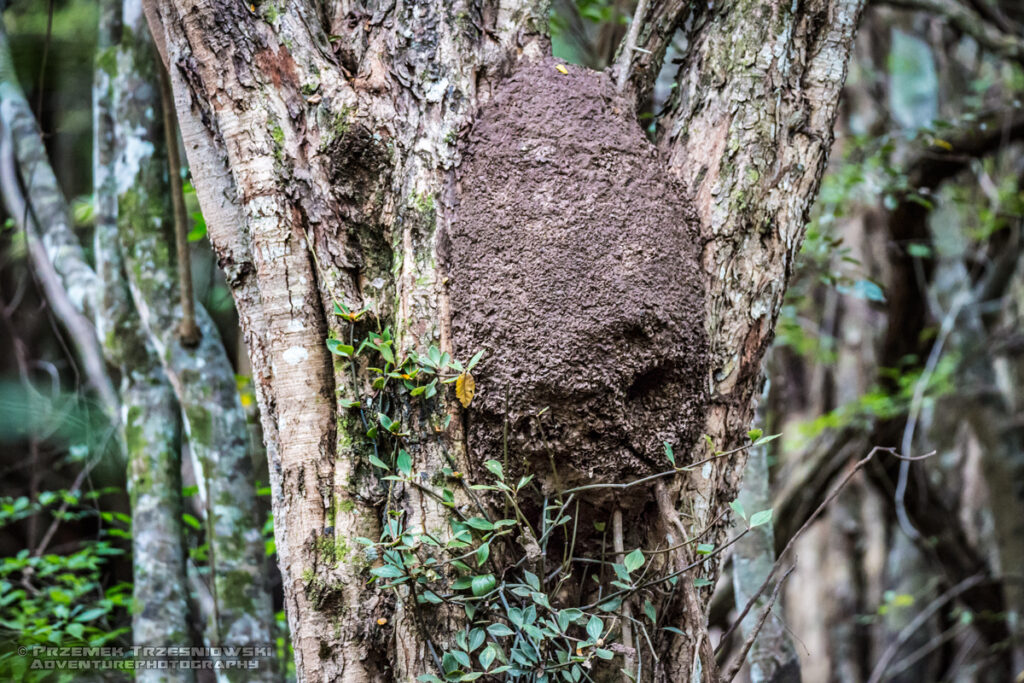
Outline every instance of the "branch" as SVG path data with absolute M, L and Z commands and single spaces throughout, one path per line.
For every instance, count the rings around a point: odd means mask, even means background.
M 795 543 L 802 535 L 817 519 L 845 487 L 855 474 L 865 467 L 877 453 L 882 452 L 888 453 L 901 461 L 917 461 L 931 457 L 934 453 L 913 457 L 900 455 L 892 447 L 880 447 L 876 446 L 862 459 L 856 463 L 799 529 L 789 540 L 778 556 L 771 570 L 762 585 L 748 601 L 744 608 L 727 630 L 721 637 L 719 646 L 716 650 L 716 655 L 722 651 L 725 643 L 759 598 L 763 595 L 776 571 Z
M 169 191 L 171 196 L 177 259 L 177 270 L 179 286 L 179 297 L 182 313 L 178 333 L 183 345 L 191 348 L 198 345 L 201 333 L 196 323 L 195 305 L 191 269 L 191 262 L 188 244 L 188 233 L 181 176 L 181 164 L 178 147 L 177 133 L 173 99 L 169 76 L 162 62 L 156 67 L 159 74 L 161 108 L 164 126 L 165 142 L 168 158 Z
M 95 329 L 90 319 L 95 314 L 99 282 L 86 260 L 71 226 L 65 200 L 49 162 L 37 123 L 17 79 L 5 29 L 0 24 L 0 124 L 2 128 L 3 152 L 0 162 L 0 187 L 7 210 L 25 235 L 34 269 L 52 309 L 72 337 L 90 383 L 98 393 L 101 404 L 110 419 L 115 422 L 119 419 L 118 400 L 106 370 Z
M 651 0 L 647 2 L 639 2 L 627 35 L 620 49 L 617 69 L 619 73 L 620 89 L 624 87 L 623 82 L 627 80 L 632 83 L 638 102 L 641 106 L 649 97 L 664 61 L 665 55 L 674 35 L 689 14 L 702 11 L 686 0 Z
M 617 83 L 619 91 L 623 91 L 628 80 L 634 52 L 637 48 L 637 40 L 640 27 L 644 21 L 647 10 L 648 0 L 638 0 L 635 12 L 619 56 L 617 67 L 618 74 Z
M 762 609 L 756 624 L 747 637 L 740 651 L 730 666 L 726 669 L 721 678 L 722 683 L 730 683 L 739 672 L 758 635 L 770 614 L 782 587 L 796 567 L 794 563 L 790 567 L 776 584 L 767 603 Z
M 939 608 L 961 594 L 978 585 L 986 580 L 984 576 L 979 574 L 968 578 L 962 581 L 948 590 L 931 603 L 926 608 L 916 615 L 914 619 L 904 627 L 893 641 L 888 646 L 879 659 L 871 674 L 868 683 L 879 683 L 882 679 L 887 668 L 899 650 L 920 627 L 937 612 Z
M 897 8 L 922 11 L 944 18 L 954 27 L 962 33 L 972 38 L 995 55 L 1008 59 L 1024 63 L 1024 39 L 1006 32 L 990 22 L 959 0 L 888 0 L 884 3 Z

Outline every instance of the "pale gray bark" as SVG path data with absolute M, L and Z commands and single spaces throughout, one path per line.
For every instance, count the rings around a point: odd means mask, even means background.
M 92 271 L 70 226 L 67 204 L 57 184 L 31 111 L 11 71 L 4 71 L 0 108 L 4 126 L 2 185 L 5 204 L 32 240 L 48 247 L 32 260 L 36 269 L 52 268 L 52 287 L 45 288 L 49 300 L 70 300 L 82 326 L 76 331 L 103 353 L 99 360 L 119 369 L 122 380 L 118 409 L 112 417 L 121 429 L 120 443 L 126 457 L 133 516 L 134 613 L 132 634 L 135 644 L 147 646 L 176 646 L 188 643 L 188 609 L 181 541 L 179 423 L 174 395 L 157 358 L 140 329 L 140 323 L 124 283 L 116 229 L 116 198 L 112 193 L 112 83 L 107 72 L 97 69 L 94 87 L 97 217 L 95 253 L 98 271 Z M 112 46 L 120 12 L 115 3 L 108 2 L 102 7 L 100 43 L 103 50 Z M 150 670 L 139 673 L 140 680 L 194 681 L 192 671 L 164 672 Z M 11 64 L 6 38 L 1 28 L 0 64 Z
M 773 612 L 763 624 L 749 653 L 750 679 L 752 683 L 798 683 L 801 679 L 799 661 L 782 619 L 777 614 L 782 608 L 777 604 Z M 742 610 L 751 598 L 770 577 L 775 559 L 775 546 L 773 526 L 770 522 L 757 527 L 738 542 L 732 555 L 732 575 L 737 608 Z M 766 448 L 762 446 L 753 449 L 748 458 L 738 499 L 748 515 L 771 508 L 772 499 L 770 490 Z M 745 639 L 753 631 L 762 608 L 767 602 L 767 595 L 763 595 L 744 619 L 740 629 Z
M 93 90 L 95 241 L 96 271 L 102 284 L 100 311 L 95 324 L 108 362 L 118 368 L 121 378 L 122 429 L 128 464 L 128 485 L 132 503 L 133 614 L 132 643 L 140 647 L 179 646 L 190 643 L 188 601 L 181 516 L 181 448 L 179 406 L 158 357 L 145 334 L 127 287 L 118 236 L 115 164 L 116 149 L 114 117 L 115 80 L 109 71 L 121 31 L 121 0 L 104 0 L 100 6 L 98 51 Z M 139 681 L 193 681 L 193 671 L 144 669 L 136 673 Z
M 115 166 L 118 202 L 118 224 L 128 283 L 143 326 L 163 363 L 180 404 L 189 446 L 200 464 L 205 485 L 208 537 L 210 546 L 215 614 L 208 636 L 213 646 L 264 645 L 273 641 L 273 615 L 265 565 L 266 561 L 259 521 L 246 424 L 231 365 L 212 319 L 199 305 L 196 311 L 201 334 L 194 349 L 178 336 L 182 316 L 174 248 L 175 241 L 158 75 L 159 64 L 140 1 L 125 0 L 123 7 L 125 29 L 117 57 L 115 128 L 119 153 Z M 267 667 L 258 672 L 222 670 L 217 673 L 222 680 L 271 679 L 274 673 Z

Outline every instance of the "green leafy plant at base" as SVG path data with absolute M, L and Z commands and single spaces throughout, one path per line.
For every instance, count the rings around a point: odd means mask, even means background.
M 638 637 L 636 646 L 653 650 L 651 631 L 658 629 L 679 633 L 675 627 L 659 624 L 652 591 L 663 584 L 672 586 L 737 540 L 718 546 L 696 543 L 704 531 L 671 547 L 646 551 L 638 547 L 618 557 L 608 549 L 606 523 L 594 522 L 594 531 L 602 535 L 599 557 L 577 557 L 581 501 L 586 491 L 634 487 L 699 467 L 707 462 L 774 439 L 754 429 L 749 435 L 752 444 L 726 452 L 711 449 L 710 459 L 679 467 L 671 444 L 665 443 L 665 455 L 673 469 L 628 483 L 590 484 L 545 495 L 532 473 L 510 478 L 503 463 L 491 459 L 482 464 L 490 478 L 476 484 L 451 466 L 429 479 L 414 471 L 413 459 L 405 446 L 417 441 L 392 411 L 388 391 L 421 400 L 433 399 L 445 384 L 456 384 L 456 397 L 467 407 L 473 398 L 472 371 L 483 356 L 479 352 L 465 364 L 434 347 L 400 357 L 387 327 L 356 340 L 356 328 L 368 313 L 336 301 L 334 314 L 348 323 L 347 339 L 327 338 L 328 350 L 349 362 L 352 393 L 340 403 L 343 409 L 358 410 L 367 441 L 367 459 L 387 491 L 380 538 L 357 537 L 371 582 L 422 608 L 437 606 L 463 612 L 466 626 L 441 647 L 424 634 L 437 671 L 418 677 L 423 683 L 486 680 L 530 681 L 535 683 L 591 681 L 596 664 L 613 660 L 626 650 L 616 641 L 627 618 Z M 403 511 L 393 504 L 395 487 L 417 488 L 450 510 L 449 528 L 442 533 L 407 525 Z M 577 565 L 585 567 L 582 581 L 591 580 L 587 604 L 567 605 L 563 593 Z M 695 562 L 671 573 L 664 572 L 664 553 L 692 544 Z M 758 512 L 747 519 L 741 508 L 735 512 L 747 522 L 746 531 L 771 521 L 771 510 Z M 357 362 L 361 362 L 372 378 L 371 392 L 358 393 Z M 524 508 L 526 501 L 539 502 L 539 519 L 533 523 Z M 471 513 L 455 501 L 460 488 L 474 504 Z M 638 607 L 639 619 L 622 609 L 625 600 Z M 632 678 L 641 679 L 642 670 L 625 672 Z M 697 578 L 695 586 L 708 585 L 708 579 Z
M 0 680 L 75 681 L 75 672 L 31 669 L 32 657 L 19 655 L 18 648 L 35 646 L 96 647 L 123 645 L 130 635 L 131 583 L 119 583 L 105 588 L 101 580 L 109 560 L 126 553 L 117 543 L 117 538 L 130 538 L 130 519 L 121 513 L 97 512 L 94 502 L 108 490 L 84 492 L 62 490 L 42 492 L 36 501 L 23 497 L 0 499 L 0 529 L 35 515 L 49 515 L 55 524 L 99 516 L 106 525 L 99 538 L 79 540 L 72 551 L 35 553 L 25 548 L 13 556 L 0 558 Z

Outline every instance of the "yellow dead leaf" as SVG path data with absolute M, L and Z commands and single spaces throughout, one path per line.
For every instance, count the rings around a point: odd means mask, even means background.
M 559 64 L 555 66 L 555 69 L 564 75 L 568 75 L 568 71 L 566 67 L 563 65 Z
M 936 138 L 932 141 L 934 145 L 948 151 L 952 151 L 954 149 L 952 143 L 942 139 Z
M 475 381 L 473 377 L 470 373 L 466 372 L 459 375 L 456 381 L 456 395 L 464 408 L 468 408 L 475 394 Z

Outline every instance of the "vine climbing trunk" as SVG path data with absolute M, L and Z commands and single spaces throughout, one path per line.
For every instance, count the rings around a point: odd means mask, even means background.
M 728 524 L 723 513 L 740 479 L 760 367 L 824 165 L 860 0 L 813 0 L 795 5 L 741 2 L 694 6 L 684 2 L 643 3 L 615 75 L 595 74 L 551 59 L 542 2 L 228 2 L 224 0 L 147 0 L 146 14 L 169 73 L 194 186 L 240 314 L 252 364 L 272 480 L 275 535 L 300 680 L 411 681 L 422 675 L 451 680 L 502 665 L 536 678 L 545 667 L 585 667 L 607 680 L 627 661 L 644 680 L 698 680 L 716 675 L 703 615 L 718 555 L 701 562 L 681 543 L 699 536 L 718 544 Z M 674 100 L 652 147 L 636 122 L 675 30 L 689 33 Z M 615 548 L 587 518 L 609 522 L 618 508 L 637 523 L 622 524 Z M 605 649 L 626 630 L 601 618 L 603 606 L 628 621 L 631 648 Z M 530 342 L 520 356 L 500 340 L 506 330 Z M 552 634 L 531 631 L 537 614 L 550 614 Z M 572 632 L 581 638 L 577 651 L 557 649 Z M 474 383 L 468 356 L 484 350 Z M 587 117 L 608 134 L 587 139 Z M 558 90 L 562 115 L 543 97 Z M 601 588 L 588 587 L 592 563 Z M 513 250 L 487 252 L 505 239 Z

